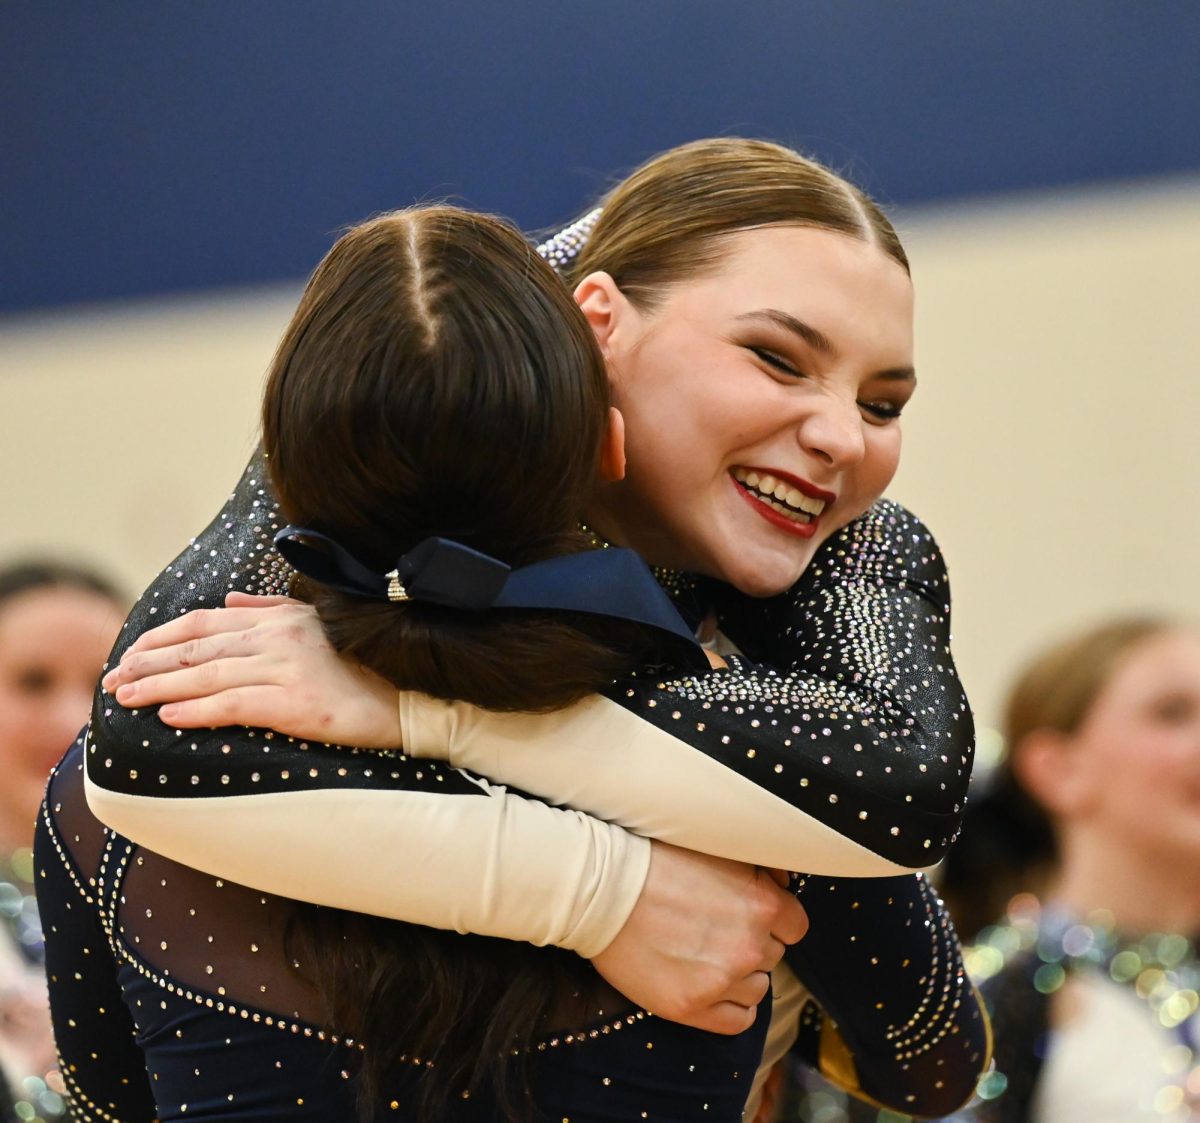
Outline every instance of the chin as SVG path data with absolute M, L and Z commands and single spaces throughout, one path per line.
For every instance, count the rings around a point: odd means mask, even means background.
M 803 558 L 781 557 L 777 554 L 765 555 L 749 553 L 735 558 L 721 559 L 726 562 L 714 576 L 728 583 L 746 595 L 757 598 L 767 598 L 783 593 L 792 587 L 803 573 L 811 559 L 811 553 L 806 553 Z

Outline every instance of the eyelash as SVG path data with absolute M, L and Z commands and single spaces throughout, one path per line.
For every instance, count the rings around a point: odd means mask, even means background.
M 781 372 L 796 378 L 805 378 L 805 374 L 791 366 L 772 352 L 758 347 L 750 346 L 749 350 L 764 363 Z M 902 413 L 902 408 L 888 403 L 870 402 L 859 401 L 859 407 L 880 421 L 890 421 L 898 419 Z
M 747 349 L 766 364 L 786 374 L 799 378 L 806 377 L 803 373 L 787 363 L 771 351 L 753 346 Z

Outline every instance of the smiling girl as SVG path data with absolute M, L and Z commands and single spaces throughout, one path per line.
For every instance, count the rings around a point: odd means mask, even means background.
M 360 910 L 575 948 L 603 963 L 644 905 L 647 848 L 630 844 L 585 879 L 570 867 L 556 890 L 530 896 L 561 845 L 543 834 L 536 863 L 509 862 L 501 833 L 473 851 L 467 827 L 433 823 L 427 809 L 458 781 L 417 757 L 440 756 L 668 841 L 755 864 L 866 878 L 851 885 L 808 877 L 801 899 L 823 919 L 789 956 L 815 1001 L 781 971 L 772 1060 L 798 1032 L 808 1058 L 858 1091 L 909 1110 L 939 1113 L 962 1101 L 987 1058 L 984 1025 L 961 973 L 955 941 L 921 877 L 884 877 L 937 861 L 955 832 L 970 761 L 971 721 L 949 657 L 945 570 L 932 538 L 910 514 L 877 500 L 899 457 L 899 413 L 912 389 L 911 287 L 903 252 L 879 210 L 846 182 L 788 150 L 759 142 L 719 141 L 686 146 L 650 162 L 607 200 L 598 221 L 576 228 L 548 251 L 577 281 L 577 299 L 605 358 L 625 433 L 625 475 L 598 487 L 583 511 L 599 542 L 632 547 L 657 566 L 685 612 L 718 622 L 730 668 L 702 678 L 639 678 L 540 719 L 482 712 L 463 703 L 395 692 L 386 681 L 337 664 L 308 609 L 282 605 L 188 615 L 137 646 L 107 684 L 127 710 L 100 696 L 87 755 L 91 800 L 102 816 L 148 846 L 243 883 Z M 278 518 L 254 465 L 228 509 L 150 595 L 165 616 L 219 601 L 228 588 L 281 591 L 287 575 L 266 548 Z M 407 757 L 374 767 L 352 751 L 228 730 L 167 737 L 145 705 L 199 695 L 161 714 L 180 729 L 232 722 L 271 725 L 298 738 L 404 748 Z M 477 872 L 396 877 L 393 856 L 408 847 L 447 869 L 465 850 Z M 762 971 L 724 1005 L 742 1009 L 741 1028 L 754 1023 Z M 304 655 L 280 659 L 270 621 L 282 621 Z M 609 979 L 637 1001 L 637 978 L 609 960 Z M 670 990 L 643 1003 L 670 1012 Z M 131 621 L 129 641 L 150 622 L 145 614 Z

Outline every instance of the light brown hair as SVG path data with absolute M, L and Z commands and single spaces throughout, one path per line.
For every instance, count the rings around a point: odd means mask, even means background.
M 952 847 L 941 869 L 941 884 L 962 937 L 969 940 L 981 927 L 998 919 L 1016 892 L 1039 892 L 1058 859 L 1058 843 L 1053 819 L 1021 782 L 1013 763 L 1025 739 L 1042 729 L 1069 735 L 1077 733 L 1118 667 L 1139 645 L 1176 627 L 1169 620 L 1152 617 L 1134 617 L 1104 622 L 1052 645 L 1026 663 L 1010 689 L 1001 721 L 1007 753 L 982 792 L 969 799 L 961 836 Z
M 614 188 L 602 201 L 602 213 L 586 243 L 565 274 L 572 285 L 594 271 L 607 272 L 626 296 L 644 310 L 652 307 L 659 292 L 668 285 L 694 278 L 720 263 L 727 236 L 742 230 L 775 225 L 799 225 L 834 231 L 878 246 L 908 272 L 908 261 L 896 231 L 881 209 L 861 190 L 825 166 L 777 143 L 743 138 L 714 138 L 681 145 L 650 159 Z

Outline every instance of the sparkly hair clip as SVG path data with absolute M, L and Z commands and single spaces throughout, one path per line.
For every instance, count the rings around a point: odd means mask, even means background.
M 556 272 L 562 273 L 580 253 L 587 242 L 602 212 L 601 208 L 597 208 L 592 211 L 537 246 L 536 251 Z
M 503 562 L 450 539 L 428 538 L 406 553 L 391 570 L 379 574 L 327 535 L 305 528 L 290 525 L 279 531 L 274 540 L 277 549 L 298 572 L 329 588 L 370 600 L 394 602 L 421 601 L 469 611 L 482 611 L 494 608 L 564 610 L 624 619 L 654 628 L 671 646 L 674 663 L 685 668 L 708 669 L 707 657 L 643 560 L 631 550 L 619 548 L 586 551 L 547 559 L 515 570 Z

